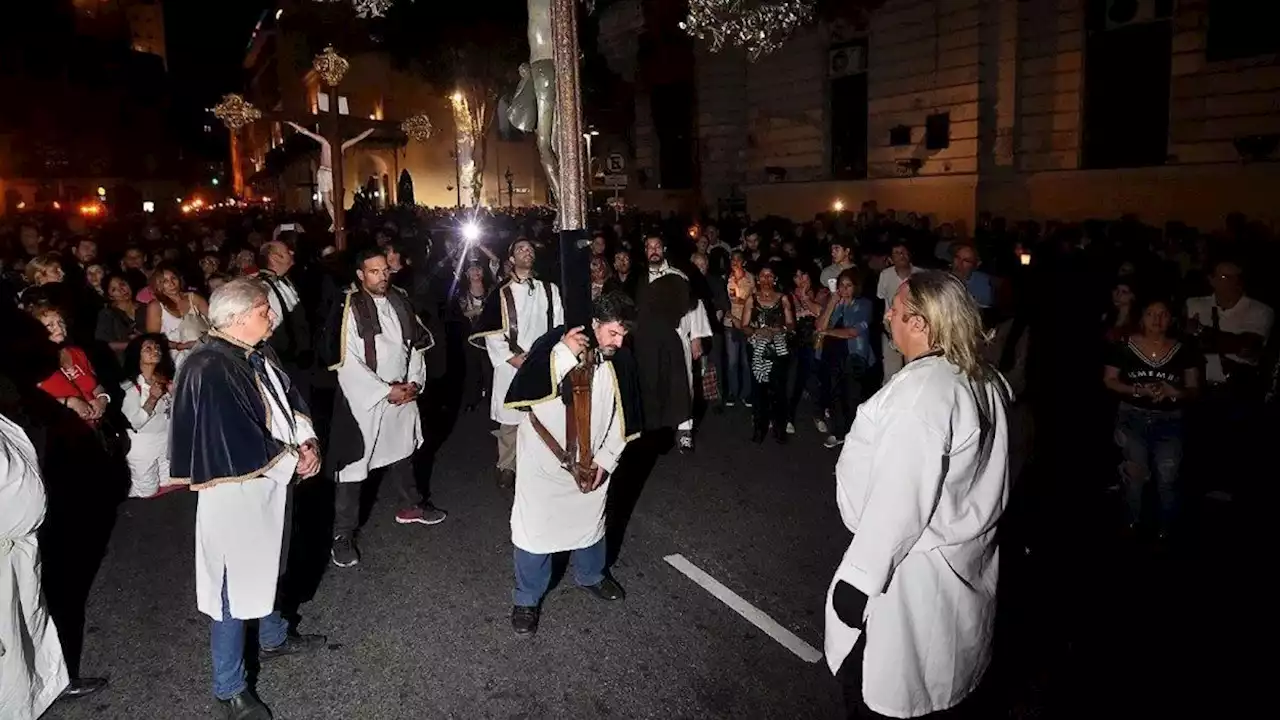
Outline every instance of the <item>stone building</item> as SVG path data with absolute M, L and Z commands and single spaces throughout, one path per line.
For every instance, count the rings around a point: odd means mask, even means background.
M 739 50 L 711 53 L 703 42 L 693 46 L 695 156 L 700 170 L 692 193 L 705 209 L 743 201 L 754 216 L 774 213 L 798 217 L 874 199 L 880 207 L 926 212 L 939 219 L 972 221 L 981 210 L 1016 218 L 1084 219 L 1132 212 L 1150 223 L 1176 218 L 1205 227 L 1217 226 L 1226 212 L 1236 209 L 1266 220 L 1280 219 L 1272 191 L 1280 179 L 1276 143 L 1280 136 L 1280 34 L 1265 24 L 1265 4 L 1206 0 L 886 0 L 854 22 L 826 24 L 799 30 L 780 51 L 751 64 Z M 609 6 L 601 18 L 601 44 L 612 40 L 614 54 L 625 48 L 624 33 L 644 28 L 655 0 L 622 0 Z M 636 92 L 634 171 L 661 177 L 659 140 L 653 131 L 654 104 L 641 92 Z M 636 194 L 632 204 L 670 205 L 671 197 Z

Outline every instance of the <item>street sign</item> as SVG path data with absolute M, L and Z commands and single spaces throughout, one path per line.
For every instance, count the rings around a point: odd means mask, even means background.
M 611 189 L 625 189 L 627 186 L 627 175 L 623 174 L 609 174 L 604 176 L 604 187 Z
M 626 165 L 624 156 L 619 153 L 611 153 L 606 160 L 606 169 L 609 174 L 620 174 L 625 172 Z

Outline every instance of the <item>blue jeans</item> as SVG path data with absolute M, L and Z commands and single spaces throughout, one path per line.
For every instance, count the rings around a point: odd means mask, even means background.
M 552 567 L 552 554 L 534 554 L 515 547 L 513 554 L 516 586 L 513 595 L 515 605 L 525 607 L 535 607 L 539 605 L 549 586 Z M 573 550 L 571 557 L 577 584 L 583 586 L 595 585 L 603 580 L 606 555 L 606 544 L 604 538 L 589 547 Z
M 213 665 L 213 692 L 216 699 L 229 700 L 247 689 L 244 661 L 245 639 L 245 621 L 231 618 L 226 577 L 224 569 L 222 588 L 222 614 L 224 619 L 211 621 L 211 646 Z M 284 644 L 287 638 L 288 624 L 277 610 L 258 621 L 259 647 L 264 648 L 275 648 Z
M 750 400 L 752 396 L 753 384 L 751 365 L 750 346 L 741 330 L 727 329 L 725 335 L 726 375 L 727 401 Z
M 1162 532 L 1168 531 L 1175 517 L 1178 498 L 1177 487 L 1179 472 L 1183 456 L 1183 416 L 1181 410 L 1148 410 L 1122 402 L 1118 409 L 1115 439 L 1122 451 L 1121 478 L 1124 483 L 1130 523 L 1135 524 L 1141 520 L 1144 489 L 1148 480 L 1154 476 L 1159 503 L 1159 525 Z

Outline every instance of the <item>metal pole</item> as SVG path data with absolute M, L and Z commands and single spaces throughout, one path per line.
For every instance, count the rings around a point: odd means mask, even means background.
M 331 117 L 329 138 L 333 167 L 333 219 L 335 230 L 335 247 L 340 251 L 346 249 L 346 241 L 344 229 L 345 213 L 345 196 L 341 126 L 340 121 L 338 86 L 330 86 L 330 113 Z
M 461 209 L 461 193 L 460 170 L 461 157 L 459 145 L 457 136 L 455 139 L 455 149 L 454 153 L 455 159 L 455 179 L 456 201 L 455 209 Z
M 589 286 L 589 239 L 586 228 L 586 210 L 584 186 L 583 127 L 581 109 L 577 15 L 577 0 L 552 0 L 551 17 L 556 94 L 557 147 L 560 179 L 559 216 L 560 227 L 561 293 L 564 300 L 565 320 L 571 326 L 588 324 L 591 316 L 591 302 Z

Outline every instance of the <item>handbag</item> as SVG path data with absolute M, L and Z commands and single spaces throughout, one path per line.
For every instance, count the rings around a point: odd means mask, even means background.
M 709 402 L 714 402 L 720 399 L 718 372 L 714 364 L 710 362 L 709 358 L 703 357 L 701 360 L 702 392 L 704 401 Z

